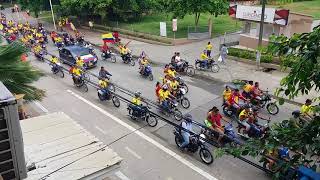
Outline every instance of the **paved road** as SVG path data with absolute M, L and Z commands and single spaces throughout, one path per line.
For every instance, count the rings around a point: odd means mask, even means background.
M 263 172 L 233 157 L 227 156 L 215 160 L 213 164 L 209 166 L 202 163 L 198 155 L 182 152 L 178 150 L 175 144 L 172 132 L 173 128 L 164 122 L 160 122 L 157 127 L 153 128 L 148 127 L 145 122 L 138 122 L 130 120 L 127 116 L 126 106 L 123 102 L 119 109 L 115 108 L 111 102 L 100 102 L 97 96 L 97 91 L 93 88 L 89 88 L 89 93 L 84 93 L 74 88 L 71 77 L 67 76 L 63 79 L 52 75 L 49 66 L 42 62 L 36 60 L 30 55 L 30 60 L 34 66 L 42 70 L 47 75 L 35 83 L 36 86 L 46 90 L 47 95 L 41 103 L 30 103 L 33 110 L 33 115 L 38 115 L 52 112 L 63 111 L 78 122 L 78 123 L 116 151 L 124 160 L 118 173 L 113 175 L 112 179 L 134 179 L 141 180 L 160 179 L 171 180 L 186 179 L 190 180 L 199 179 L 244 179 L 248 180 L 253 179 L 269 179 Z M 197 78 L 184 77 L 191 90 L 187 95 L 191 102 L 191 108 L 182 112 L 190 112 L 198 122 L 202 122 L 206 116 L 206 111 L 214 105 L 220 107 L 221 103 L 221 95 L 224 83 L 218 80 L 196 79 Z M 118 62 L 114 64 L 110 62 L 99 61 L 98 66 L 104 66 L 113 74 L 112 78 L 113 82 L 133 91 L 139 90 L 147 98 L 155 100 L 154 89 L 155 83 L 162 74 L 162 67 L 152 67 L 156 81 L 152 82 L 139 76 L 137 66 L 132 67 L 122 63 L 118 56 Z M 286 118 L 291 111 L 298 108 L 292 105 L 287 104 L 280 108 L 280 113 L 276 116 L 271 117 L 273 121 Z M 48 47 L 49 52 L 58 55 L 57 49 L 50 43 Z M 227 72 L 223 70 L 216 75 L 218 76 L 226 76 Z M 97 68 L 89 70 L 95 73 L 99 72 Z M 261 113 L 266 115 L 266 111 Z
M 49 66 L 42 62 L 35 60 L 30 56 L 32 64 L 45 72 L 48 75 L 35 83 L 40 88 L 47 90 L 47 97 L 40 103 L 50 112 L 63 111 L 77 121 L 84 127 L 90 131 L 105 143 L 109 145 L 125 159 L 121 166 L 121 172 L 131 179 L 211 179 L 210 176 L 221 179 L 268 179 L 268 177 L 261 171 L 233 157 L 227 156 L 215 160 L 213 164 L 209 166 L 203 164 L 197 154 L 191 154 L 182 152 L 176 148 L 172 132 L 173 128 L 164 122 L 160 122 L 157 127 L 153 128 L 147 127 L 145 122 L 136 122 L 129 119 L 126 115 L 126 106 L 123 102 L 121 106 L 118 110 L 113 106 L 111 102 L 99 102 L 95 88 L 89 87 L 89 93 L 84 93 L 73 87 L 72 81 L 71 77 L 67 76 L 62 79 L 51 74 Z M 207 109 L 214 105 L 220 107 L 221 103 L 221 93 L 223 89 L 224 82 L 184 77 L 190 88 L 190 92 L 187 95 L 191 102 L 191 107 L 187 110 L 180 109 L 184 112 L 190 112 L 198 122 L 203 122 Z M 112 79 L 113 82 L 133 91 L 139 90 L 146 97 L 155 101 L 154 89 L 155 81 L 151 82 L 138 74 L 138 66 L 133 67 L 122 63 L 119 56 L 116 63 L 101 61 L 98 62 L 98 67 L 104 66 L 113 74 Z M 106 115 L 105 111 L 116 117 L 121 121 L 137 129 L 153 140 L 166 148 L 164 151 L 139 136 L 116 122 L 111 117 Z M 273 121 L 284 118 L 296 107 L 292 105 L 282 106 L 278 116 L 271 117 Z M 206 177 L 201 175 L 194 170 L 184 164 L 184 159 L 192 163 L 191 167 L 196 167 L 206 172 L 210 175 Z M 162 75 L 162 67 L 153 67 L 153 71 L 155 75 L 156 79 Z M 48 47 L 49 52 L 58 55 L 56 48 L 50 43 Z M 168 154 L 167 149 L 182 156 L 177 159 Z M 40 108 L 33 105 L 39 114 L 44 113 Z M 91 72 L 97 73 L 100 68 L 92 68 Z M 90 106 L 91 102 L 95 107 Z

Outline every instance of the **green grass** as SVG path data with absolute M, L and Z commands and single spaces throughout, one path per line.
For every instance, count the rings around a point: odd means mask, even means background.
M 306 1 L 290 3 L 290 4 L 281 5 L 273 6 L 274 7 L 281 8 L 290 9 L 291 12 L 295 12 L 304 14 L 313 16 L 315 20 L 316 19 L 320 19 L 320 0 L 312 0 L 310 1 Z
M 6 3 L 8 2 L 4 3 L 0 3 L 4 8 L 6 8 L 13 7 L 14 3 L 10 4 L 12 3 Z
M 150 15 L 143 17 L 140 21 L 131 23 L 121 23 L 117 24 L 113 22 L 114 23 L 107 23 L 107 25 L 121 28 L 134 31 L 146 33 L 154 35 L 160 35 L 160 22 L 166 22 L 167 30 L 167 37 L 173 38 L 172 26 L 171 16 L 167 16 L 163 14 L 156 14 L 154 15 Z M 241 29 L 242 24 L 241 22 L 237 22 L 231 18 L 227 15 L 222 15 L 224 16 L 213 17 L 213 36 L 224 34 L 226 32 L 233 32 L 237 31 Z M 178 29 L 176 33 L 176 38 L 183 38 L 187 37 L 188 26 L 193 26 L 190 30 L 194 30 L 194 16 L 190 15 L 186 15 L 183 19 L 178 19 Z M 207 30 L 206 26 L 208 25 L 208 20 L 210 15 L 206 14 L 201 14 L 199 21 L 199 27 L 200 31 L 203 30 Z

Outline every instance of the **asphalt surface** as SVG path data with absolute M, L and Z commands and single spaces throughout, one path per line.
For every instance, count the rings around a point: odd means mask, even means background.
M 127 115 L 126 104 L 122 101 L 120 108 L 114 107 L 111 101 L 100 102 L 97 96 L 97 90 L 89 85 L 89 91 L 86 93 L 74 86 L 71 77 L 66 73 L 63 79 L 51 73 L 49 65 L 43 62 L 37 60 L 32 56 L 28 57 L 34 66 L 42 70 L 47 75 L 35 83 L 36 86 L 46 90 L 46 96 L 39 106 L 39 104 L 31 103 L 34 115 L 39 115 L 52 112 L 62 111 L 74 119 L 81 125 L 114 150 L 124 159 L 121 164 L 120 172 L 122 175 L 116 174 L 112 175 L 111 179 L 124 179 L 124 176 L 129 179 L 147 180 L 154 179 L 163 179 L 167 180 L 186 179 L 190 180 L 199 179 L 247 179 L 271 179 L 264 172 L 236 158 L 229 156 L 224 156 L 214 161 L 212 165 L 206 165 L 201 162 L 198 153 L 193 154 L 180 151 L 177 147 L 174 141 L 173 130 L 172 126 L 160 121 L 156 127 L 152 128 L 148 126 L 146 122 L 131 120 Z M 154 81 L 152 82 L 147 79 L 140 76 L 138 72 L 138 65 L 133 67 L 123 63 L 120 57 L 117 57 L 117 62 L 104 61 L 99 58 L 98 67 L 88 70 L 97 74 L 100 66 L 104 66 L 112 75 L 112 82 L 133 91 L 140 91 L 144 97 L 155 101 L 155 83 L 162 75 L 162 67 L 153 67 Z M 184 113 L 188 112 L 192 114 L 195 120 L 202 123 L 205 118 L 207 110 L 213 106 L 221 107 L 221 96 L 224 86 L 223 82 L 204 79 L 200 79 L 183 76 L 183 78 L 189 86 L 189 91 L 186 97 L 191 101 L 191 107 L 185 111 L 182 107 L 178 108 Z M 287 104 L 280 107 L 280 113 L 275 116 L 270 116 L 273 122 L 287 118 L 292 111 L 299 108 L 293 105 Z M 50 42 L 47 49 L 50 53 L 58 55 L 57 48 Z M 261 110 L 261 114 L 268 117 L 269 116 L 265 110 Z M 130 97 L 121 93 L 115 92 L 129 99 Z M 90 80 L 97 81 L 93 76 Z M 99 57 L 101 53 L 96 50 Z M 194 128 L 196 132 L 199 128 Z

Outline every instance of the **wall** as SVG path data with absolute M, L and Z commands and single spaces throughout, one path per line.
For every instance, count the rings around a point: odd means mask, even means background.
M 257 37 L 244 34 L 240 34 L 240 36 L 239 45 L 242 46 L 247 47 L 252 49 L 256 49 L 258 46 L 258 40 L 259 38 Z M 268 44 L 268 39 L 263 38 L 262 41 L 262 46 L 267 46 Z
M 312 29 L 313 17 L 308 15 L 304 15 L 304 14 L 290 12 L 288 25 L 280 28 L 280 34 L 284 34 L 286 36 L 290 37 L 295 33 L 301 33 L 310 32 Z

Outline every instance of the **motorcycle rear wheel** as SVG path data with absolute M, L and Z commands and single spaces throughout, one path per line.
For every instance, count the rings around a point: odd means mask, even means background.
M 181 148 L 182 142 L 183 144 L 183 139 L 179 137 L 176 135 L 175 138 L 175 142 L 178 147 Z
M 116 57 L 113 55 L 111 55 L 110 59 L 112 63 L 115 63 L 116 61 Z
M 155 116 L 151 116 L 149 115 L 146 119 L 146 121 L 150 127 L 154 127 L 157 126 L 158 122 L 157 118 Z
M 190 101 L 185 97 L 183 97 L 180 102 L 183 108 L 188 109 L 190 106 Z
M 151 73 L 148 77 L 150 81 L 153 81 L 153 75 Z
M 112 101 L 115 107 L 118 107 L 116 108 L 120 107 L 120 101 L 118 97 L 117 96 L 113 96 L 112 99 Z
M 213 163 L 214 160 L 212 155 L 209 150 L 205 148 L 201 148 L 199 151 L 199 154 L 201 159 L 204 163 L 208 165 Z
M 130 64 L 131 66 L 135 66 L 135 61 L 132 59 L 131 58 Z
M 269 114 L 274 115 L 278 114 L 279 110 L 279 107 L 274 103 L 268 103 L 266 107 L 267 110 Z

